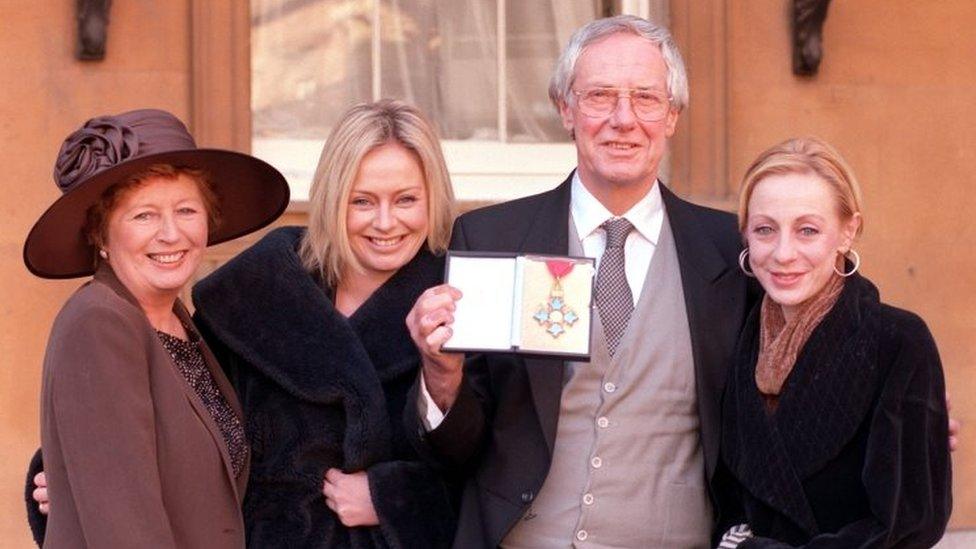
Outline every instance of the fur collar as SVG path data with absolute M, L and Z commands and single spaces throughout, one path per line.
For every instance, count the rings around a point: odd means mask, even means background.
M 298 398 L 321 403 L 334 402 L 349 393 L 383 399 L 380 383 L 417 367 L 419 357 L 406 329 L 404 319 L 420 293 L 441 281 L 444 259 L 435 257 L 424 249 L 380 288 L 348 319 L 338 312 L 315 278 L 303 269 L 296 250 L 305 229 L 297 227 L 286 227 L 271 232 L 256 244 L 198 283 L 193 289 L 193 298 L 202 319 L 219 339 L 238 355 Z
M 730 468 L 748 490 L 758 498 L 787 516 L 811 536 L 819 531 L 801 483 L 838 455 L 857 433 L 878 397 L 880 382 L 879 340 L 881 333 L 881 307 L 877 289 L 863 277 L 856 275 L 847 280 L 837 303 L 814 330 L 799 354 L 793 370 L 784 385 L 776 413 L 768 416 L 753 378 L 758 352 L 759 306 L 754 309 L 744 328 L 723 412 L 724 457 Z

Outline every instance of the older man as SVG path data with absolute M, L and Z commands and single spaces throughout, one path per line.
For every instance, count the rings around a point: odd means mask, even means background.
M 470 212 L 456 221 L 453 249 L 582 255 L 599 258 L 591 363 L 480 355 L 469 358 L 462 369 L 462 356 L 439 352 L 449 335 L 456 290 L 443 286 L 430 290 L 418 302 L 407 321 L 425 360 L 417 393 L 419 414 L 408 413 L 421 448 L 467 477 L 455 547 L 707 547 L 713 522 L 708 483 L 718 464 L 719 400 L 736 337 L 751 299 L 737 261 L 740 244 L 733 216 L 679 200 L 658 179 L 659 167 L 689 93 L 682 58 L 667 30 L 640 18 L 621 16 L 592 22 L 579 29 L 559 59 L 549 93 L 577 147 L 578 167 L 560 187 L 546 193 Z

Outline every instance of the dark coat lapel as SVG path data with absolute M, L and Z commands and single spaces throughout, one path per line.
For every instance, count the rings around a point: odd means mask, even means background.
M 304 231 L 296 226 L 271 232 L 258 243 L 197 284 L 193 293 L 199 315 L 216 336 L 243 359 L 297 398 L 313 403 L 343 405 L 347 418 L 344 445 L 347 468 L 362 468 L 389 456 L 389 423 L 381 382 L 417 366 L 416 352 L 403 325 L 406 313 L 422 291 L 438 282 L 442 272 L 441 261 L 423 250 L 406 266 L 401 269 L 348 319 L 338 312 L 317 281 L 302 266 L 295 249 Z
M 731 267 L 723 257 L 714 241 L 703 231 L 700 220 L 694 214 L 691 204 L 679 198 L 663 184 L 659 184 L 660 191 L 678 250 L 682 272 L 694 273 L 698 278 L 706 282 L 713 282 L 728 271 Z
M 878 336 L 881 332 L 879 304 L 877 290 L 863 278 L 856 276 L 848 279 L 837 303 L 811 335 L 784 386 L 776 413 L 768 416 L 754 380 L 759 338 L 759 306 L 754 309 L 743 332 L 734 372 L 734 389 L 729 391 L 724 434 L 727 446 L 736 450 L 726 455 L 729 466 L 750 493 L 786 516 L 809 535 L 816 535 L 819 530 L 805 493 L 803 482 L 841 452 L 856 434 L 867 416 L 879 390 Z
M 854 436 L 866 417 L 880 389 L 879 335 L 882 331 L 880 324 L 880 303 L 877 289 L 863 277 L 856 276 L 847 280 L 842 294 L 834 308 L 813 333 L 803 349 L 787 382 L 775 417 L 791 460 L 801 479 L 821 469 L 826 462 L 835 457 Z
M 405 326 L 405 320 L 416 300 L 425 290 L 443 282 L 444 258 L 431 255 L 424 246 L 415 258 L 375 292 L 347 321 L 358 336 L 360 343 L 367 352 L 380 382 L 385 382 L 408 372 L 414 372 L 419 364 L 420 356 Z
M 666 186 L 660 185 L 661 192 L 668 220 L 671 226 L 677 253 L 692 346 L 702 442 L 708 476 L 713 475 L 719 456 L 720 404 L 731 349 L 735 346 L 736 332 L 726 326 L 738 326 L 746 308 L 744 283 L 735 265 L 729 263 L 721 253 L 717 244 L 702 227 L 702 221 L 696 214 L 695 207 L 674 195 Z
M 533 253 L 563 255 L 568 254 L 568 230 L 572 173 L 561 185 L 544 195 L 536 216 L 533 220 L 518 251 L 524 253 Z M 525 358 L 525 362 L 535 407 L 550 454 L 552 454 L 559 411 L 563 377 L 563 361 L 548 359 Z
M 243 495 L 247 480 L 247 461 L 240 478 L 235 478 L 227 444 L 217 424 L 197 393 L 184 379 L 176 364 L 169 358 L 173 373 L 182 381 L 179 385 L 197 416 L 207 429 L 220 453 L 227 479 L 238 501 L 243 501 Z M 205 343 L 201 347 L 205 361 L 223 395 L 239 418 L 243 418 L 240 404 L 234 391 Z M 94 278 L 109 287 L 117 294 L 137 308 L 141 310 L 138 301 L 117 277 L 108 264 L 102 264 L 96 272 Z M 178 298 L 174 305 L 174 312 L 184 325 L 192 327 L 193 323 L 181 301 Z M 160 348 L 165 352 L 160 342 Z
M 730 468 L 746 489 L 763 502 L 782 513 L 810 535 L 815 535 L 818 531 L 813 513 L 805 496 L 801 482 L 794 469 L 776 423 L 766 415 L 763 402 L 755 386 L 754 377 L 755 364 L 758 356 L 758 305 L 749 317 L 748 323 L 742 334 L 743 344 L 736 358 L 736 367 L 734 373 L 734 391 L 730 391 L 726 398 L 725 410 L 727 415 L 734 415 L 734 422 L 727 420 L 722 435 L 725 439 L 724 447 L 739 449 L 735 454 L 727 454 L 726 459 Z
M 300 233 L 276 231 L 263 238 L 259 243 L 243 252 L 194 287 L 193 298 L 199 313 L 219 338 L 235 352 L 294 395 L 304 400 L 322 403 L 335 403 L 344 399 L 346 379 L 354 385 L 366 385 L 371 374 L 355 367 L 369 362 L 368 356 L 349 324 L 335 308 L 315 279 L 304 270 L 295 249 Z M 254 314 L 254 306 L 261 306 L 261 314 Z

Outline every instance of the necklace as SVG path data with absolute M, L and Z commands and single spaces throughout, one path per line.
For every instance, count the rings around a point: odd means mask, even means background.
M 546 266 L 553 279 L 548 298 L 545 303 L 540 305 L 533 317 L 542 328 L 555 339 L 561 335 L 579 319 L 577 313 L 566 304 L 560 280 L 571 272 L 575 265 L 573 261 L 563 260 L 546 260 Z

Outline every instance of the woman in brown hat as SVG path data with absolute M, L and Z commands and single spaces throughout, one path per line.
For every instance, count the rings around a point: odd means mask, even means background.
M 206 246 L 235 238 L 269 224 L 288 203 L 288 188 L 281 174 L 259 159 L 229 151 L 198 149 L 184 125 L 171 114 L 157 110 L 141 110 L 92 119 L 64 141 L 53 175 L 63 194 L 40 218 L 27 237 L 23 255 L 29 271 L 46 279 L 95 275 L 68 300 L 54 322 L 44 362 L 41 407 L 41 436 L 49 496 L 55 503 L 47 517 L 46 547 L 241 547 L 245 543 L 241 508 L 250 460 L 238 399 L 178 299 L 198 266 Z

